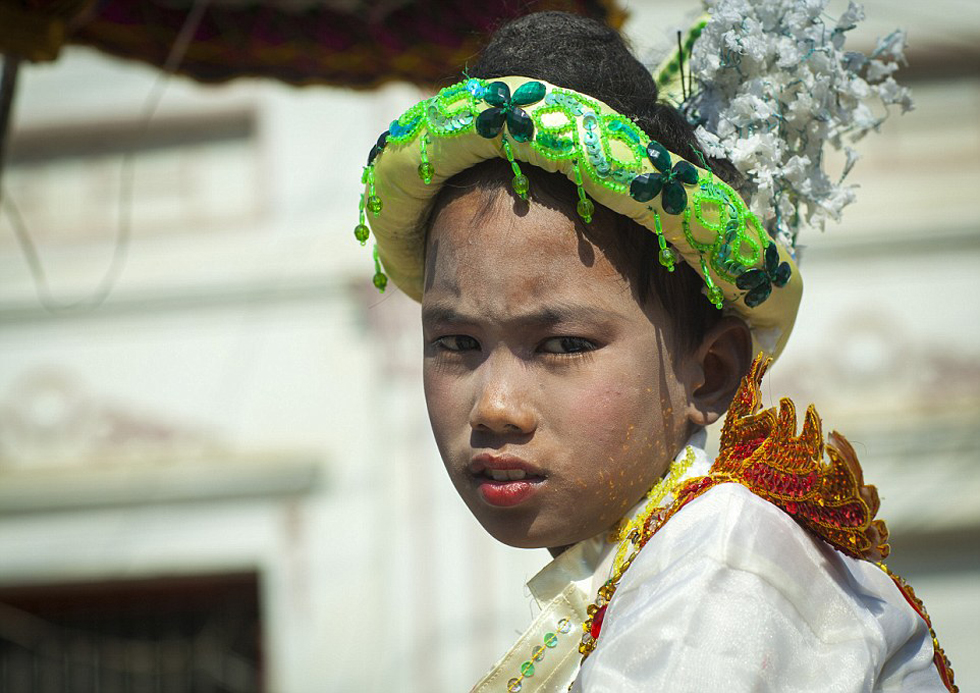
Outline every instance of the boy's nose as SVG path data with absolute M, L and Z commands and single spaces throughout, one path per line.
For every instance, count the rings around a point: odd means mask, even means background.
M 503 359 L 491 357 L 483 365 L 486 370 L 478 393 L 470 414 L 470 425 L 473 430 L 504 434 L 529 434 L 535 430 L 537 421 L 532 407 L 527 397 L 523 380 L 527 378 L 528 374 L 520 363 L 500 363 Z

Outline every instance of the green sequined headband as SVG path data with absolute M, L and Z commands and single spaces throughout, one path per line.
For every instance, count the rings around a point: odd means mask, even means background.
M 588 224 L 598 203 L 629 217 L 656 234 L 660 246 L 659 261 L 668 272 L 682 259 L 704 279 L 706 295 L 713 304 L 741 316 L 752 330 L 757 347 L 775 357 L 782 349 L 792 328 L 801 297 L 802 282 L 789 249 L 773 240 L 736 191 L 708 170 L 683 159 L 648 137 L 633 121 L 589 96 L 527 77 L 513 76 L 495 80 L 467 79 L 441 90 L 438 94 L 415 105 L 395 120 L 372 148 L 361 179 L 364 185 L 355 237 L 364 245 L 374 233 L 375 286 L 383 292 L 389 278 L 409 296 L 421 301 L 424 257 L 422 219 L 444 180 L 489 158 L 505 157 L 513 167 L 513 192 L 527 199 L 530 184 L 519 168 L 522 162 L 565 175 L 578 187 L 577 214 Z

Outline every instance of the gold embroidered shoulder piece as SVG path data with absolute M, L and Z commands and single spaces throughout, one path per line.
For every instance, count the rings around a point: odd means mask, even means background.
M 853 449 L 842 435 L 832 432 L 828 442 L 824 443 L 821 421 L 812 405 L 806 411 L 802 431 L 796 436 L 796 410 L 792 401 L 784 397 L 778 408 L 762 409 L 760 384 L 772 360 L 761 356 L 756 358 L 744 379 L 729 410 L 721 433 L 720 454 L 712 466 L 710 476 L 718 482 L 733 481 L 743 485 L 757 495 L 775 504 L 791 515 L 804 527 L 840 551 L 857 558 L 879 562 L 889 554 L 887 529 L 883 521 L 873 519 L 880 506 L 875 486 L 864 484 L 862 471 Z
M 623 541 L 633 549 L 599 590 L 595 602 L 588 607 L 579 650 L 585 659 L 596 648 L 607 608 L 625 571 L 652 537 L 683 507 L 721 483 L 736 482 L 787 512 L 806 529 L 843 553 L 872 562 L 890 576 L 901 593 L 929 628 L 934 650 L 934 663 L 945 686 L 952 693 L 957 693 L 952 668 L 938 640 L 926 610 L 909 586 L 880 561 L 889 554 L 885 522 L 873 518 L 880 507 L 876 487 L 864 484 L 862 471 L 851 445 L 836 431 L 825 444 L 820 420 L 813 406 L 808 407 L 801 433 L 796 436 L 796 411 L 792 400 L 781 399 L 779 409 L 762 409 L 760 385 L 772 359 L 759 357 L 754 361 L 730 407 L 721 434 L 720 453 L 707 476 L 691 478 L 677 491 L 675 500 L 667 507 L 645 509 L 640 529 L 634 528 Z

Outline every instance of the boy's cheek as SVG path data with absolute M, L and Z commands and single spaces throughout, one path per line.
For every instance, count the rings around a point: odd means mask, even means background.
M 437 445 L 445 458 L 447 452 L 446 445 L 451 434 L 453 422 L 448 412 L 456 412 L 456 418 L 463 417 L 468 421 L 468 412 L 462 412 L 462 408 L 457 401 L 460 387 L 454 388 L 448 379 L 426 371 L 423 380 L 426 404 L 431 426 Z
M 636 376 L 624 376 L 611 382 L 599 382 L 590 387 L 573 392 L 564 393 L 558 401 L 564 402 L 566 420 L 571 424 L 570 429 L 578 431 L 596 444 L 605 447 L 611 455 L 636 446 L 648 446 L 651 440 L 660 440 L 659 434 L 669 422 L 672 412 L 665 412 L 658 393 L 651 388 L 632 387 L 621 384 Z

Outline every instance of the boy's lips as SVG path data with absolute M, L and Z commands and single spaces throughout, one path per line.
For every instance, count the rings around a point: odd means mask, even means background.
M 468 469 L 471 474 L 478 477 L 483 476 L 498 481 L 517 480 L 527 478 L 545 478 L 544 472 L 538 467 L 518 457 L 510 455 L 497 455 L 489 453 L 482 453 L 473 457 Z
M 483 453 L 474 457 L 468 468 L 478 485 L 480 495 L 490 505 L 505 507 L 516 505 L 529 498 L 546 478 L 541 469 L 517 457 L 506 455 L 497 455 Z

